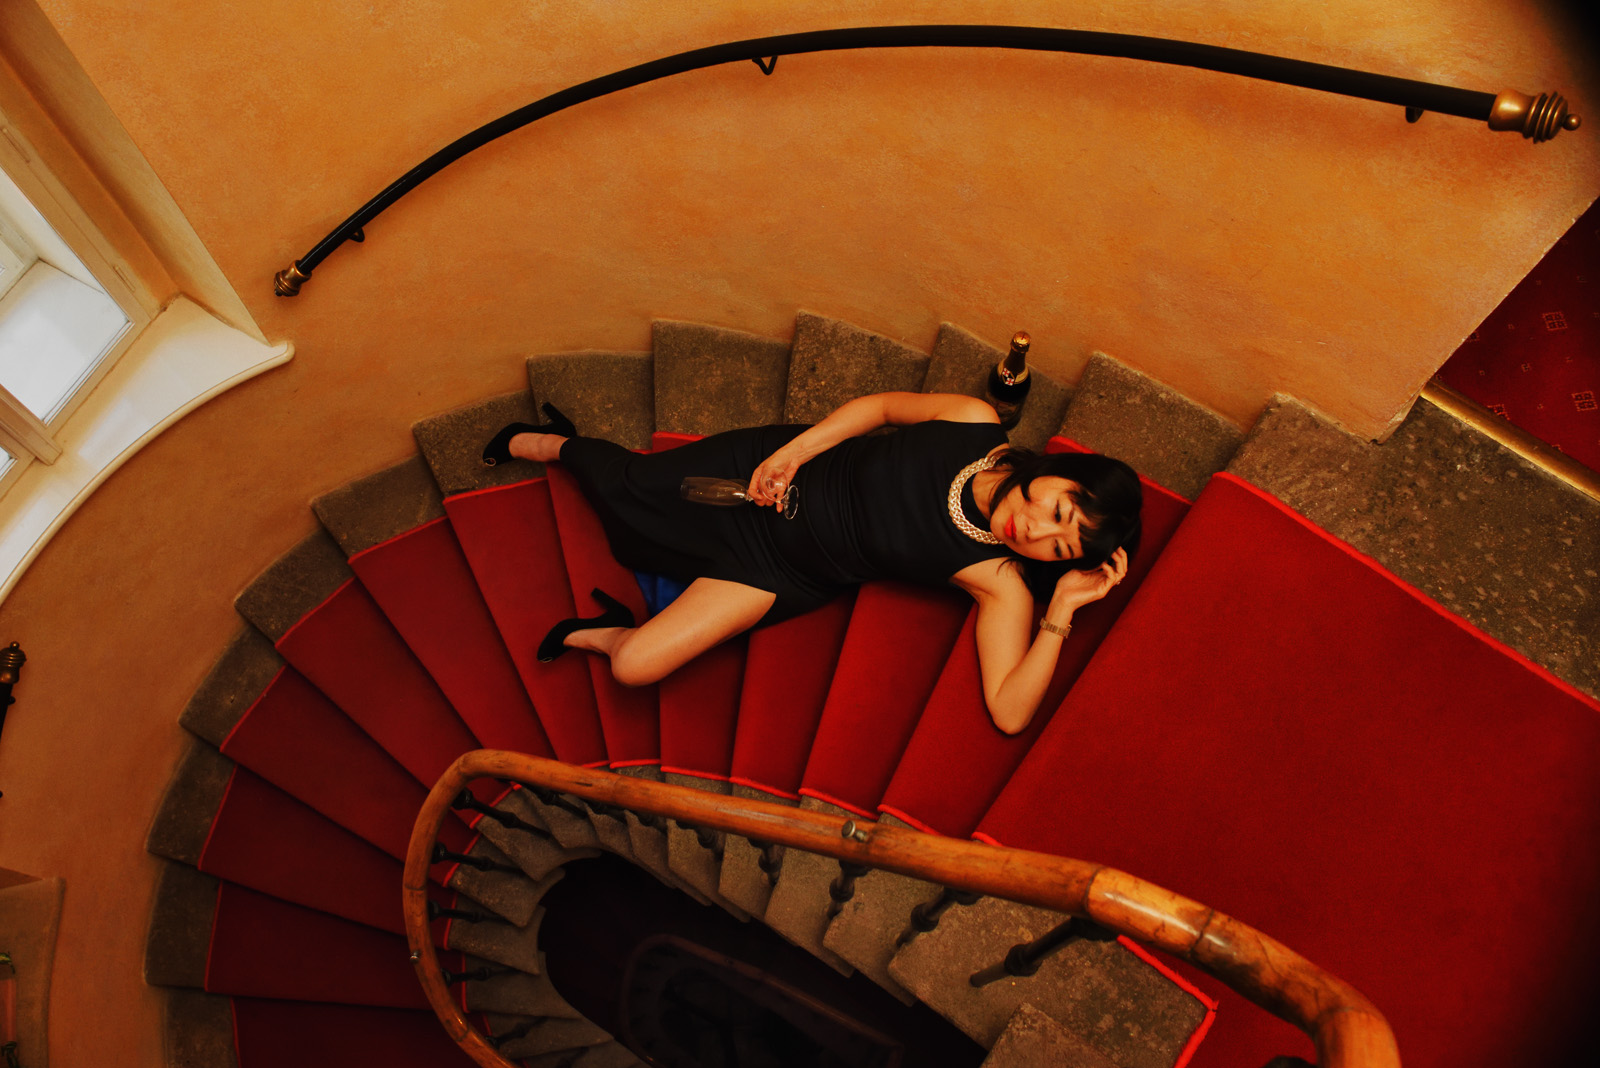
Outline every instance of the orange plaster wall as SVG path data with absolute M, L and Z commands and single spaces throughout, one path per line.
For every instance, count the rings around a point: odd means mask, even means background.
M 184 741 L 175 716 L 237 623 L 230 597 L 312 526 L 308 498 L 407 455 L 411 420 L 522 384 L 521 355 L 585 347 L 645 348 L 651 316 L 697 319 L 786 336 L 796 307 L 834 314 L 925 347 L 946 319 L 998 341 L 1024 326 L 1045 369 L 1073 381 L 1092 350 L 1110 352 L 1247 424 L 1274 390 L 1288 390 L 1368 435 L 1381 435 L 1433 370 L 1600 191 L 1600 143 L 1589 129 L 1542 146 L 1438 115 L 1408 127 L 1393 108 L 1211 74 L 1114 60 L 1031 54 L 914 52 L 786 57 L 770 79 L 746 64 L 692 74 L 585 105 L 502 141 L 443 173 L 331 258 L 294 301 L 271 297 L 271 276 L 404 169 L 478 123 L 581 79 L 705 43 L 814 28 L 902 22 L 1036 22 L 1191 39 L 1494 91 L 1558 88 L 1593 109 L 1595 70 L 1576 67 L 1537 0 L 1089 1 L 1066 9 L 1021 2 L 716 2 L 698 8 L 607 0 L 507 4 L 480 0 L 417 0 L 411 3 L 38 0 L 43 10 L 268 337 L 295 341 L 295 361 L 204 406 L 132 459 L 68 522 L 0 610 L 0 640 L 21 640 L 31 658 L 0 748 L 0 865 L 68 879 L 53 997 L 51 1061 L 59 1067 L 160 1064 L 158 1000 L 138 978 L 156 863 L 141 848 L 151 815 Z

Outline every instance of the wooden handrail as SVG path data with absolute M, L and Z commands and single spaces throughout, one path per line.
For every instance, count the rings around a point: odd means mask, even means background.
M 551 789 L 588 800 L 795 848 L 940 884 L 1091 919 L 1106 928 L 1190 961 L 1256 1004 L 1305 1031 L 1315 1043 L 1320 1068 L 1400 1068 L 1394 1036 L 1382 1014 L 1357 990 L 1264 934 L 1231 917 L 1124 872 L 1085 861 L 955 839 L 880 824 L 851 821 L 791 807 L 737 799 L 507 751 L 479 750 L 461 755 L 432 788 L 418 816 L 408 850 L 403 879 L 406 931 L 418 977 L 429 1001 L 450 1036 L 484 1068 L 515 1068 L 471 1027 L 454 1002 L 442 976 L 427 917 L 426 894 L 434 838 L 453 801 L 474 778 L 491 777 Z M 846 822 L 856 822 L 857 835 L 847 838 L 840 833 Z

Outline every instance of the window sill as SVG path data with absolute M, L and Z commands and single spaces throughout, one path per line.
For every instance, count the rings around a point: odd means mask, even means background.
M 155 318 L 71 416 L 55 430 L 64 452 L 54 464 L 30 463 L 0 500 L 0 601 L 4 600 L 36 556 L 73 513 L 125 461 L 174 422 L 227 389 L 288 361 L 294 352 L 290 342 L 267 346 L 220 322 L 190 300 L 180 297 Z

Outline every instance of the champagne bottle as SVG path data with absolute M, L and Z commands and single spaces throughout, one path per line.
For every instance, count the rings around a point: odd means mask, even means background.
M 1010 350 L 991 372 L 988 384 L 989 400 L 1001 417 L 1001 426 L 1007 430 L 1014 428 L 1020 420 L 1021 409 L 1032 384 L 1026 357 L 1032 340 L 1026 332 L 1018 331 L 1011 340 Z

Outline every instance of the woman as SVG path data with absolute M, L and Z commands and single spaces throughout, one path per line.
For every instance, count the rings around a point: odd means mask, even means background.
M 614 555 L 628 567 L 690 582 L 684 593 L 639 627 L 625 607 L 595 590 L 607 613 L 558 625 L 540 648 L 541 657 L 576 648 L 610 656 L 613 675 L 626 686 L 654 683 L 700 653 L 741 632 L 816 607 L 851 586 L 877 577 L 956 584 L 978 602 L 977 641 L 986 705 L 997 727 L 1010 734 L 1026 728 L 1046 690 L 1074 611 L 1101 598 L 1124 577 L 1139 536 L 1140 483 L 1125 463 L 1096 455 L 1039 456 L 1009 447 L 993 407 L 961 395 L 886 393 L 851 400 L 816 425 L 759 427 L 721 434 L 662 453 L 639 455 L 608 442 L 576 436 L 571 423 L 547 404 L 548 425 L 508 425 L 484 450 L 485 464 L 512 457 L 568 465 L 599 513 Z M 691 474 L 748 481 L 750 497 L 765 508 L 719 508 L 682 500 L 678 487 Z M 1032 638 L 1035 596 L 1048 603 Z M 905 428 L 891 435 L 863 436 L 885 425 Z

